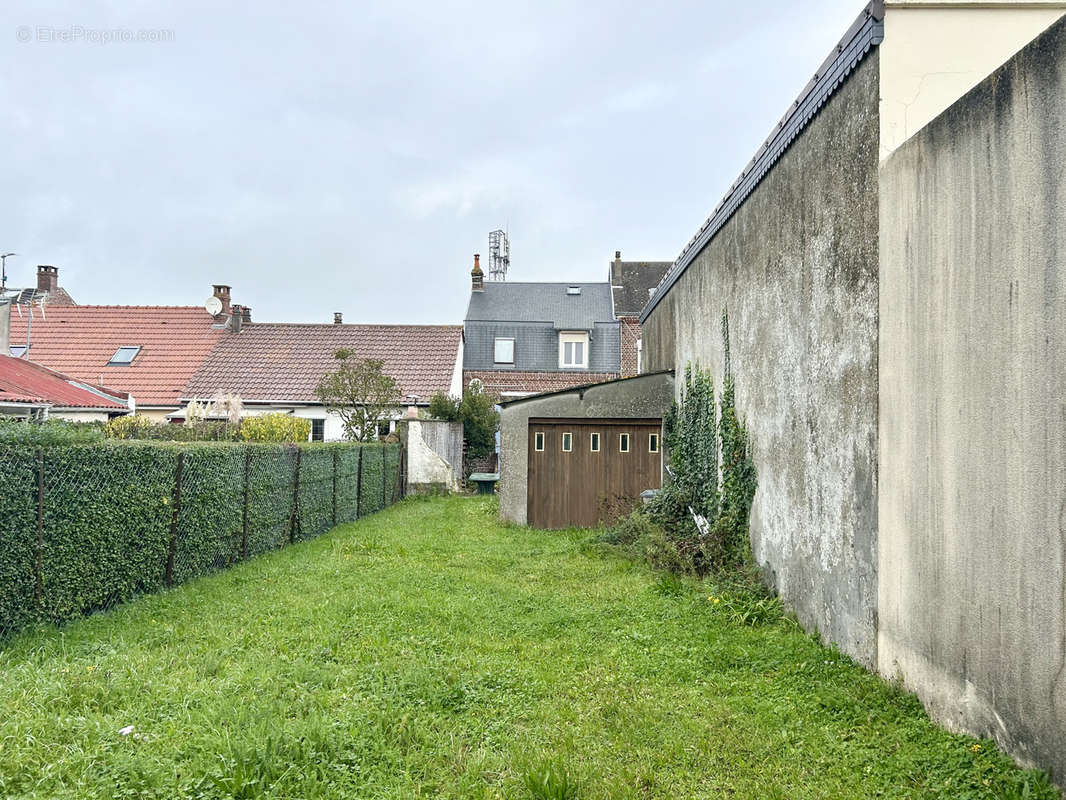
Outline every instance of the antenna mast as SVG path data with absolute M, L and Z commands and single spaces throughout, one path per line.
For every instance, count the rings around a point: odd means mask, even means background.
M 491 281 L 505 281 L 510 262 L 508 233 L 501 229 L 497 229 L 489 233 L 489 251 L 490 255 L 489 274 Z

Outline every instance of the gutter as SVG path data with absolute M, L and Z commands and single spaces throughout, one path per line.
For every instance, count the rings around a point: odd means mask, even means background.
M 640 324 L 644 323 L 658 304 L 697 257 L 740 207 L 824 105 L 866 55 L 884 40 L 885 0 L 871 0 L 809 82 L 708 219 L 684 248 L 650 298 L 640 315 Z

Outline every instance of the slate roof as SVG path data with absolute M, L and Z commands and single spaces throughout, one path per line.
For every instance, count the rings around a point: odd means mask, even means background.
M 63 306 L 46 304 L 43 316 L 39 307 L 33 307 L 29 359 L 84 382 L 109 386 L 132 395 L 138 407 L 147 406 L 177 407 L 181 391 L 219 339 L 222 330 L 214 326 L 214 318 L 199 306 L 113 306 L 97 305 Z M 11 312 L 11 344 L 15 346 L 26 343 L 27 306 L 13 306 Z M 140 346 L 141 350 L 129 366 L 106 366 L 120 346 Z
M 68 376 L 22 358 L 0 355 L 0 401 L 51 405 L 55 407 L 82 408 L 122 411 L 128 410 L 123 393 L 75 381 Z
M 612 261 L 610 269 L 610 280 L 614 297 L 614 308 L 616 316 L 638 316 L 648 302 L 651 290 L 656 288 L 673 262 L 667 261 Z
M 437 391 L 449 392 L 458 357 L 462 326 L 254 323 L 236 333 L 226 332 L 182 392 L 182 399 L 210 399 L 221 393 L 234 392 L 246 402 L 319 402 L 313 393 L 323 374 L 336 367 L 335 351 L 342 348 L 353 349 L 358 357 L 384 360 L 384 372 L 397 379 L 403 395 L 416 395 L 426 402 Z
M 552 324 L 556 330 L 591 330 L 596 322 L 614 322 L 610 283 L 534 283 L 485 281 L 484 292 L 472 292 L 466 315 L 466 321 L 544 322 Z M 572 286 L 580 287 L 580 294 L 570 295 L 566 290 Z

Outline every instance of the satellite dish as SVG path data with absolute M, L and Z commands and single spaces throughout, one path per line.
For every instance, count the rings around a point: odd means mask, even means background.
M 220 314 L 223 308 L 223 305 L 220 299 L 216 296 L 212 296 L 205 302 L 204 306 L 207 313 L 213 316 Z

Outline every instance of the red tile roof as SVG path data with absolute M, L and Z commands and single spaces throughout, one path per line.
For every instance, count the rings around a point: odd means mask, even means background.
M 181 390 L 217 342 L 223 330 L 212 327 L 215 319 L 200 306 L 113 306 L 93 305 L 71 306 L 46 305 L 43 317 L 39 307 L 34 307 L 29 356 L 32 360 L 82 381 L 107 385 L 132 394 L 138 407 L 151 406 L 177 407 Z M 13 306 L 11 313 L 11 343 L 15 346 L 26 343 L 27 306 Z M 119 346 L 141 346 L 141 350 L 130 366 L 114 367 L 107 366 Z
M 76 408 L 98 408 L 102 410 L 127 410 L 124 393 L 86 384 L 79 384 L 68 376 L 22 358 L 0 355 L 0 401 L 41 404 L 46 403 L 59 407 Z
M 246 402 L 317 402 L 314 391 L 324 373 L 336 367 L 334 354 L 339 348 L 350 348 L 362 359 L 372 358 L 384 360 L 384 371 L 398 381 L 403 395 L 416 395 L 425 402 L 436 392 L 449 390 L 458 359 L 462 326 L 252 323 L 237 333 L 227 332 L 182 392 L 183 399 L 210 399 L 221 393 L 236 393 Z

